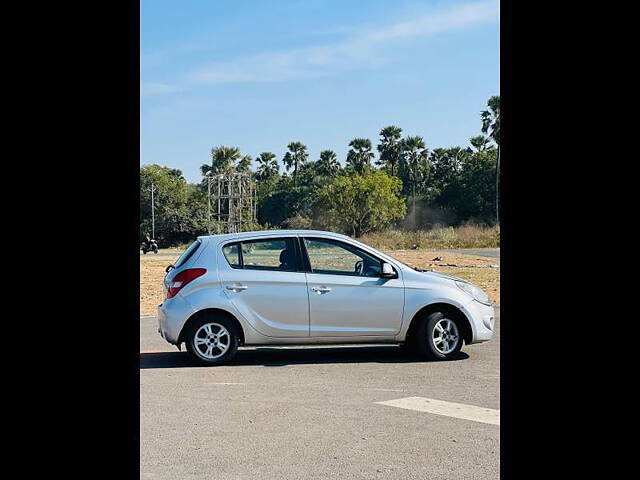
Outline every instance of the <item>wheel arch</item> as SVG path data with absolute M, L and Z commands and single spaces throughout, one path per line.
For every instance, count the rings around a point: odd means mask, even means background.
M 420 322 L 420 319 L 425 317 L 434 312 L 442 312 L 448 315 L 453 319 L 458 321 L 463 339 L 466 345 L 472 343 L 473 337 L 473 332 L 470 321 L 465 312 L 455 305 L 443 302 L 437 302 L 425 306 L 415 313 L 411 320 L 406 336 L 406 342 L 412 341 L 415 335 L 416 330 Z
M 179 345 L 186 341 L 184 337 L 190 326 L 196 321 L 204 315 L 211 314 L 223 315 L 236 325 L 240 335 L 239 344 L 242 345 L 245 343 L 245 334 L 242 325 L 235 316 L 226 310 L 219 308 L 206 308 L 196 312 L 189 317 L 181 329 L 177 343 Z

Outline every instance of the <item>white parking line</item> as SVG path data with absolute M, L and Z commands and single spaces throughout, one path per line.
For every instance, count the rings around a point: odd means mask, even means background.
M 463 419 L 496 425 L 500 425 L 500 410 L 444 401 L 422 397 L 407 397 L 398 399 L 379 402 L 375 402 L 378 404 L 401 408 L 411 410 L 426 412 L 438 415 L 453 417 Z

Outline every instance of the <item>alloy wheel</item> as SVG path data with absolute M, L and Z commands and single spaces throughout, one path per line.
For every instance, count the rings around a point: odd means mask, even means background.
M 457 327 L 453 321 L 445 318 L 443 318 L 436 323 L 432 333 L 432 341 L 435 348 L 438 352 L 445 355 L 453 352 L 456 348 L 460 339 Z
M 194 339 L 194 346 L 200 356 L 208 360 L 217 359 L 226 353 L 230 346 L 231 342 L 231 337 L 226 328 L 218 323 L 212 322 L 203 325 L 196 331 Z

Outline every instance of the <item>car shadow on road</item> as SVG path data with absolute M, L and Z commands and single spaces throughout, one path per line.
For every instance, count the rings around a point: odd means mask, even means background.
M 364 363 L 418 363 L 427 361 L 397 346 L 356 346 L 358 347 L 320 348 L 290 348 L 262 347 L 246 349 L 239 349 L 235 358 L 225 366 L 257 366 L 276 367 L 300 364 Z M 187 367 L 207 367 L 207 365 L 202 365 L 192 358 L 187 352 L 156 352 L 140 354 L 140 369 L 176 368 Z M 465 353 L 461 351 L 453 361 L 463 360 L 470 357 Z

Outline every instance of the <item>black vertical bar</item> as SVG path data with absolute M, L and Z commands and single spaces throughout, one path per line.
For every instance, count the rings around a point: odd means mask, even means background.
M 126 127 L 125 133 L 127 146 L 125 155 L 127 159 L 127 178 L 137 179 L 136 191 L 127 189 L 128 205 L 138 205 L 136 219 L 129 224 L 126 238 L 127 262 L 132 268 L 126 291 L 131 292 L 131 301 L 126 318 L 132 319 L 127 323 L 126 341 L 127 351 L 127 362 L 130 366 L 128 378 L 128 390 L 130 396 L 127 400 L 129 405 L 127 419 L 135 435 L 124 437 L 127 441 L 125 454 L 128 459 L 127 465 L 131 466 L 131 475 L 139 478 L 140 472 L 140 391 L 139 349 L 140 327 L 139 314 L 140 284 L 139 261 L 139 205 L 140 177 L 139 172 L 140 156 L 140 5 L 139 1 L 124 2 L 128 7 L 126 44 L 125 48 L 128 53 L 126 65 L 128 86 L 124 110 L 127 114 L 123 121 Z M 137 315 L 138 321 L 133 320 Z

